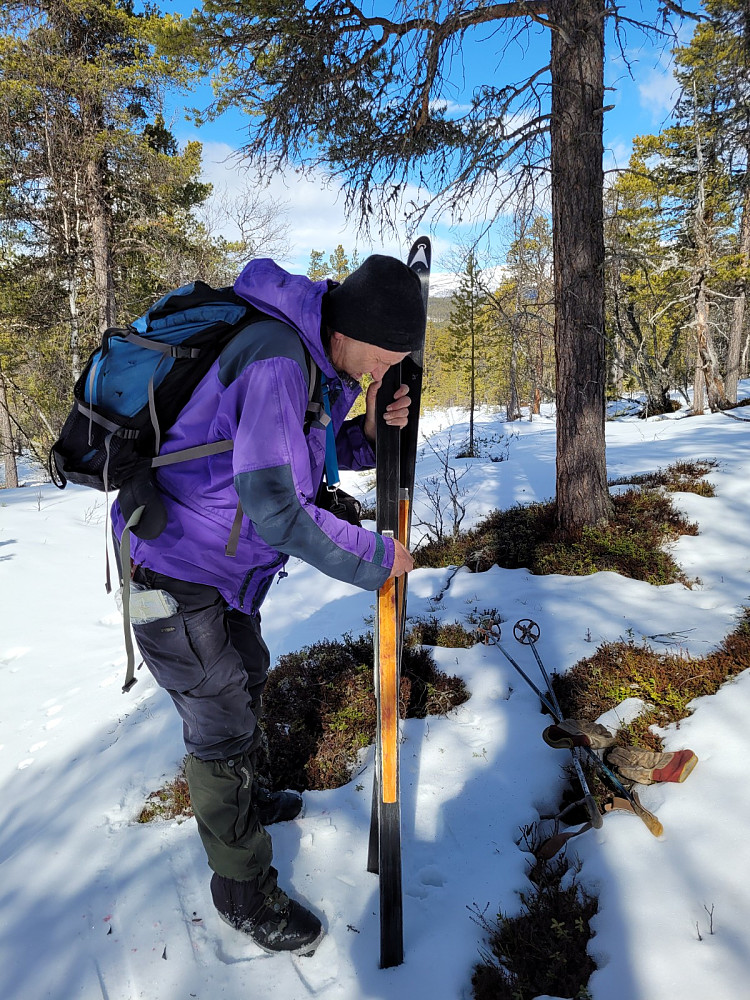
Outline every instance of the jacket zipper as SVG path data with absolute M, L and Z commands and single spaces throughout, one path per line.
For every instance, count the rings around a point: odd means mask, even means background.
M 276 560 L 254 568 L 247 573 L 244 580 L 238 595 L 239 601 L 239 609 L 244 611 L 244 600 L 248 589 L 254 577 L 257 573 L 272 569 L 280 564 L 280 560 Z

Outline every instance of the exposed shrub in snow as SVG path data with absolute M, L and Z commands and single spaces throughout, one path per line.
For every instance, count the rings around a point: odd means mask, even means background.
M 697 535 L 697 526 L 688 521 L 673 505 L 669 492 L 690 491 L 712 496 L 713 487 L 702 480 L 714 462 L 676 463 L 662 472 L 616 481 L 613 485 L 638 483 L 639 487 L 613 496 L 614 518 L 601 527 L 583 529 L 576 539 L 558 539 L 554 502 L 517 506 L 504 511 L 493 511 L 471 531 L 426 544 L 416 552 L 416 566 L 465 565 L 473 571 L 481 572 L 496 564 L 508 569 L 525 568 L 536 574 L 585 575 L 600 571 L 611 571 L 656 585 L 680 582 L 691 585 L 664 545 L 683 534 Z
M 553 683 L 564 713 L 570 717 L 593 719 L 631 697 L 640 698 L 650 706 L 647 711 L 618 732 L 618 740 L 626 745 L 633 744 L 657 750 L 661 749 L 661 738 L 650 727 L 664 727 L 687 717 L 692 711 L 691 702 L 698 697 L 715 693 L 728 679 L 750 668 L 750 609 L 746 609 L 734 633 L 729 635 L 716 650 L 701 658 L 658 652 L 649 646 L 638 645 L 633 640 L 602 645 L 592 657 L 582 660 L 564 674 L 553 676 Z
M 358 751 L 375 742 L 376 718 L 373 677 L 373 643 L 371 633 L 355 638 L 347 634 L 340 640 L 323 641 L 281 657 L 269 677 L 264 696 L 264 727 L 266 738 L 266 765 L 275 788 L 322 789 L 339 787 L 350 780 L 356 764 Z M 443 715 L 468 699 L 469 693 L 462 679 L 439 671 L 429 650 L 422 647 L 419 632 L 407 635 L 402 658 L 400 709 L 402 718 Z M 182 773 L 149 796 L 137 821 L 141 822 L 192 815 L 188 786 Z M 441 636 L 449 646 L 472 645 L 475 640 L 457 623 L 440 627 L 430 638 Z
M 629 475 L 610 479 L 609 486 L 638 485 L 654 488 L 662 487 L 669 492 L 689 492 L 708 497 L 715 497 L 715 487 L 704 478 L 719 464 L 712 460 L 700 460 L 693 462 L 676 462 L 664 469 L 649 473 Z
M 264 726 L 268 738 L 271 773 L 277 788 L 315 789 L 335 788 L 350 780 L 358 752 L 375 741 L 376 717 L 373 680 L 373 637 L 367 634 L 356 639 L 348 635 L 341 640 L 323 641 L 281 657 L 269 677 L 264 698 Z M 469 694 L 462 680 L 445 674 L 437 668 L 429 650 L 406 641 L 403 652 L 400 703 L 402 717 L 424 717 L 431 714 L 444 714 L 467 699 Z
M 475 909 L 475 918 L 487 933 L 488 943 L 481 951 L 482 963 L 476 966 L 472 978 L 474 1000 L 533 1000 L 537 997 L 551 994 L 573 998 L 588 997 L 587 983 L 596 966 L 586 948 L 592 933 L 588 924 L 597 911 L 599 903 L 577 881 L 578 867 L 563 856 L 533 867 L 530 873 L 532 888 L 519 894 L 522 910 L 517 916 L 501 913 L 493 921 Z
M 186 818 L 193 815 L 188 786 L 182 769 L 179 774 L 172 780 L 166 783 L 162 788 L 150 793 L 138 816 L 138 823 L 147 823 L 157 820 L 171 820 L 182 817 Z
M 418 645 L 441 646 L 447 648 L 469 648 L 477 643 L 478 639 L 475 630 L 470 631 L 457 621 L 451 623 L 441 622 L 435 615 L 414 619 L 411 623 L 407 640 L 410 646 Z

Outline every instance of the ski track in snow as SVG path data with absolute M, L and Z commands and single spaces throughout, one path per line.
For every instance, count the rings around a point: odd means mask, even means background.
M 216 919 L 211 902 L 208 870 L 193 820 L 139 825 L 133 821 L 148 793 L 175 774 L 183 752 L 177 714 L 143 669 L 131 695 L 121 695 L 124 664 L 120 618 L 103 589 L 103 528 L 86 490 L 41 485 L 3 492 L 0 522 L 3 627 L 0 633 L 0 997 L 4 1000 L 171 1000 L 252 997 L 256 1000 L 352 1000 L 361 998 L 469 1000 L 471 971 L 483 938 L 468 909 L 517 911 L 519 891 L 528 886 L 519 829 L 555 807 L 561 784 L 561 756 L 543 744 L 537 701 L 497 648 L 478 645 L 469 650 L 435 649 L 438 665 L 465 678 L 472 698 L 448 717 L 404 722 L 401 745 L 405 964 L 379 971 L 378 881 L 365 871 L 373 754 L 365 750 L 352 782 L 336 791 L 307 793 L 304 817 L 272 829 L 280 883 L 321 916 L 328 934 L 313 958 L 271 957 Z M 750 892 L 742 875 L 749 867 L 750 792 L 746 790 L 750 677 L 746 672 L 712 698 L 698 700 L 694 715 L 664 735 L 668 750 L 691 746 L 701 760 L 686 784 L 646 787 L 641 798 L 663 821 L 666 835 L 657 841 L 632 814 L 607 815 L 603 828 L 574 839 L 571 851 L 583 860 L 582 880 L 601 897 L 590 949 L 600 965 L 590 984 L 594 1000 L 734 1000 L 744 994 L 750 965 Z M 622 419 L 607 425 L 609 475 L 648 471 L 681 458 L 716 457 L 716 499 L 678 494 L 677 505 L 700 524 L 700 534 L 674 543 L 675 558 L 699 585 L 656 588 L 609 573 L 583 578 L 540 577 L 496 567 L 481 575 L 447 569 L 415 571 L 410 578 L 409 614 L 465 622 L 467 615 L 495 608 L 503 619 L 503 644 L 536 680 L 535 661 L 512 637 L 513 622 L 532 617 L 542 628 L 538 649 L 549 671 L 567 668 L 605 641 L 631 637 L 698 657 L 721 642 L 750 594 L 750 509 L 748 428 L 722 416 L 662 420 Z M 296 562 L 264 608 L 264 633 L 274 656 L 346 631 L 365 632 L 373 611 L 373 595 L 353 590 Z M 554 488 L 554 420 L 548 416 L 512 427 L 508 462 L 466 461 L 472 505 L 465 527 L 491 509 L 550 497 Z M 464 416 L 430 414 L 424 423 L 437 448 L 465 437 Z M 509 432 L 497 416 L 482 414 L 477 428 L 489 437 Z M 438 473 L 438 459 L 424 447 L 418 476 Z M 362 480 L 348 475 L 343 486 L 360 493 Z M 425 517 L 424 497 L 416 496 L 416 517 Z

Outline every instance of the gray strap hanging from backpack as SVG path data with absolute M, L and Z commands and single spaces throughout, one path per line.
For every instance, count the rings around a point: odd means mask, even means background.
M 135 672 L 135 660 L 133 642 L 131 631 L 130 606 L 130 589 L 132 574 L 131 547 L 131 530 L 138 522 L 146 507 L 142 506 L 135 510 L 127 522 L 121 536 L 120 549 L 122 580 L 122 608 L 126 653 L 127 658 L 125 682 L 122 688 L 123 693 L 127 693 L 136 683 Z

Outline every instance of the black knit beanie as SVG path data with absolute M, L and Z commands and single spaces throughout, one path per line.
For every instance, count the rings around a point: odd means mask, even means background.
M 340 284 L 325 295 L 323 305 L 323 318 L 332 331 L 337 331 L 350 338 L 396 352 L 410 352 L 422 346 L 425 323 L 425 311 L 422 297 L 421 282 L 416 272 L 394 257 L 382 255 L 371 255 Z

